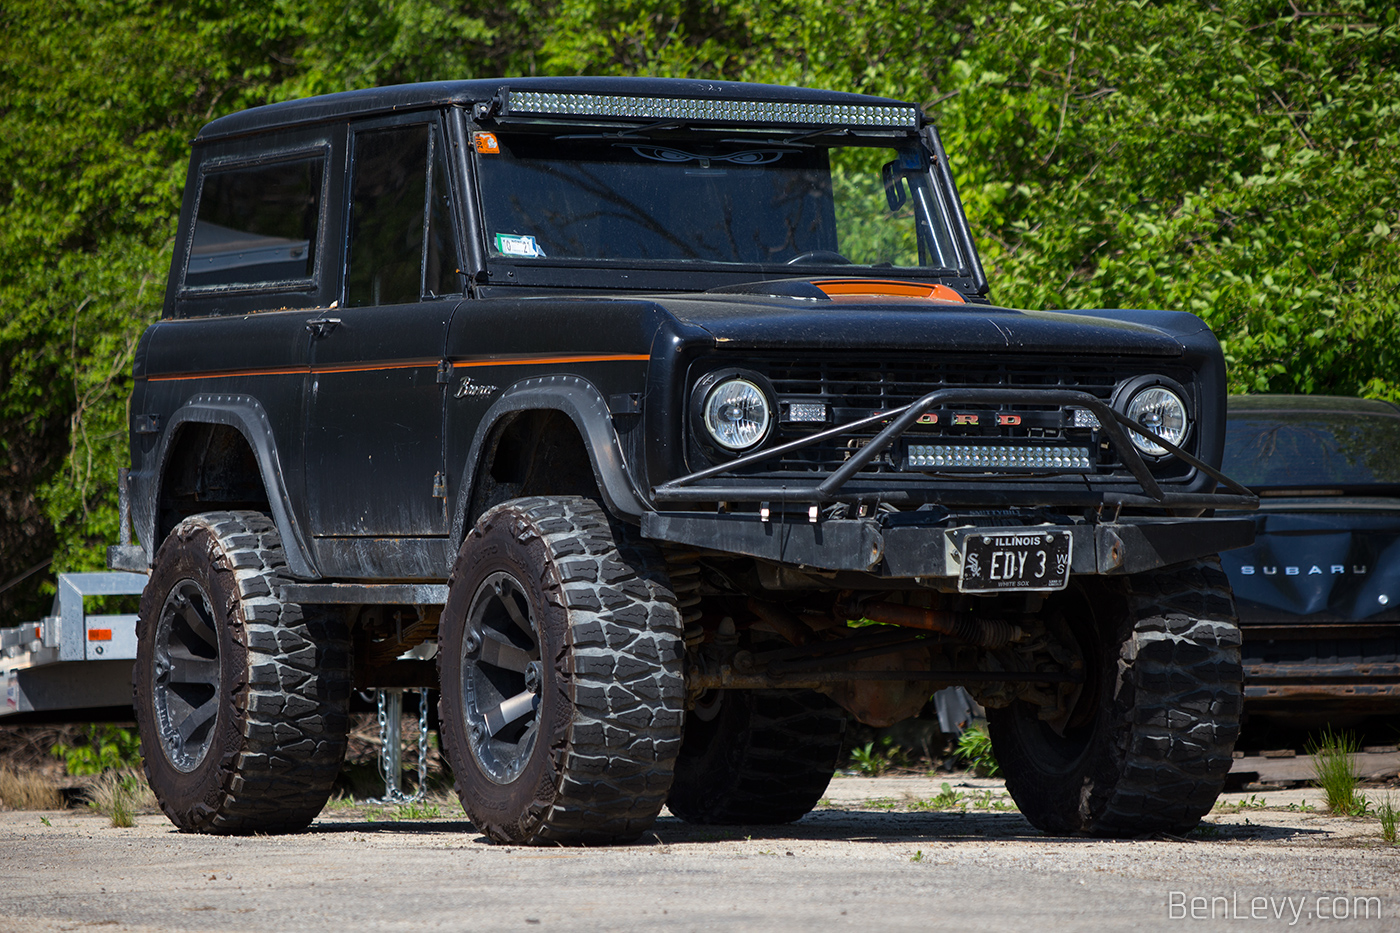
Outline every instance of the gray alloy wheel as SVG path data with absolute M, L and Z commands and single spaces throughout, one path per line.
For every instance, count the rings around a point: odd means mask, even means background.
M 161 744 L 171 764 L 181 772 L 190 773 L 204 760 L 213 738 L 219 710 L 220 678 L 220 656 L 215 618 L 208 593 L 198 581 L 186 578 L 177 583 L 170 591 L 162 606 L 157 620 L 153 644 L 154 662 L 152 693 L 156 725 Z
M 467 629 L 461 642 L 463 710 L 473 756 L 489 779 L 507 785 L 521 774 L 533 751 L 539 734 L 539 712 L 542 681 L 538 624 L 523 585 L 509 571 L 492 573 L 478 588 L 468 614 Z

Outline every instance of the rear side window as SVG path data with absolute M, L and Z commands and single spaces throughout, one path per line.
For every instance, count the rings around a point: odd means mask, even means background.
M 1400 460 L 1394 453 L 1400 449 L 1400 417 L 1334 411 L 1304 412 L 1295 411 L 1279 412 L 1251 411 L 1232 414 L 1228 420 L 1223 472 L 1250 487 L 1326 487 L 1400 484 Z
M 243 286 L 304 282 L 313 279 L 318 241 L 321 196 L 325 159 L 318 156 L 262 164 L 215 169 L 204 174 L 185 281 L 186 287 Z

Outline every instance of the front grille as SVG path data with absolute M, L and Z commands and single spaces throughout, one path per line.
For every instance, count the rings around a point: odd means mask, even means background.
M 1099 476 L 1128 475 L 1115 452 L 1100 445 L 1094 419 L 1051 405 L 1036 405 L 1033 390 L 1067 389 L 1085 392 L 1107 404 L 1120 382 L 1145 373 L 1161 373 L 1190 386 L 1191 372 L 1153 360 L 1086 362 L 1022 356 L 1013 357 L 886 354 L 878 358 L 831 353 L 824 359 L 798 360 L 764 357 L 745 359 L 738 365 L 751 366 L 769 378 L 780 404 L 775 444 L 808 436 L 820 430 L 905 406 L 934 390 L 964 388 L 1008 388 L 1029 390 L 1026 403 L 939 408 L 906 432 L 902 441 L 870 464 L 863 473 L 900 472 L 913 479 L 929 469 L 920 449 L 906 456 L 917 445 L 936 442 L 943 451 L 966 444 L 970 456 L 992 444 L 1016 445 L 999 449 L 1087 452 L 1092 460 L 1089 470 L 1063 471 L 1049 467 L 1047 473 L 1074 472 L 1077 478 L 1088 472 Z M 879 426 L 800 450 L 763 465 L 756 473 L 824 473 L 835 469 L 879 430 Z M 810 420 L 816 406 L 825 406 L 825 421 Z M 1024 469 L 1000 471 L 994 467 L 986 471 L 1026 473 Z

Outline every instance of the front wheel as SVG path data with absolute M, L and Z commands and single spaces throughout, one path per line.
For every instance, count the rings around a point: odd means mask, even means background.
M 485 513 L 464 541 L 449 586 L 440 635 L 441 729 L 461 804 L 476 827 L 493 841 L 513 843 L 614 843 L 634 840 L 654 822 L 670 787 L 681 738 L 684 685 L 681 665 L 684 649 L 679 612 L 660 557 L 589 499 L 561 497 L 512 500 Z
M 1059 603 L 1085 660 L 1086 681 L 1066 721 L 1057 729 L 1039 719 L 1035 707 L 1023 701 L 988 711 L 990 737 L 1009 792 L 1028 821 L 1047 833 L 1118 837 L 1187 832 L 1212 808 L 1230 768 L 1242 704 L 1240 636 L 1228 583 L 1215 558 L 1133 576 L 1117 587 L 1097 581 L 1077 597 L 1067 594 Z

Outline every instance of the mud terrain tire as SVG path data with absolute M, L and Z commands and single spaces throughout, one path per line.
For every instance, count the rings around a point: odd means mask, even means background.
M 347 741 L 351 657 L 347 629 L 341 616 L 304 609 L 279 598 L 285 559 L 276 525 L 260 512 L 209 512 L 182 520 L 161 545 L 142 596 L 137 627 L 138 649 L 133 676 L 135 705 L 146 775 L 164 813 L 183 831 L 222 834 L 293 832 L 304 829 L 324 806 L 343 761 Z
M 1117 589 L 1097 588 L 1081 608 L 1094 619 L 1078 619 L 1078 633 L 1085 651 L 1086 681 L 1076 712 L 1062 737 L 1036 718 L 1036 709 L 1023 702 L 988 712 L 994 750 L 1013 798 L 1030 823 L 1048 833 L 1122 837 L 1189 832 L 1213 806 L 1230 768 L 1242 704 L 1240 636 L 1227 579 L 1213 558 L 1133 576 Z
M 493 841 L 522 844 L 605 844 L 636 840 L 653 823 L 670 789 L 683 723 L 682 623 L 661 557 L 589 498 L 562 497 L 513 499 L 484 513 L 463 544 L 450 581 L 440 636 L 441 727 L 459 798 L 476 827 Z
M 794 822 L 809 812 L 823 796 L 838 762 L 846 719 L 841 709 L 826 696 L 812 691 L 774 690 L 736 691 L 715 691 L 687 715 L 684 738 L 668 803 L 673 814 L 691 823 L 764 825 Z

